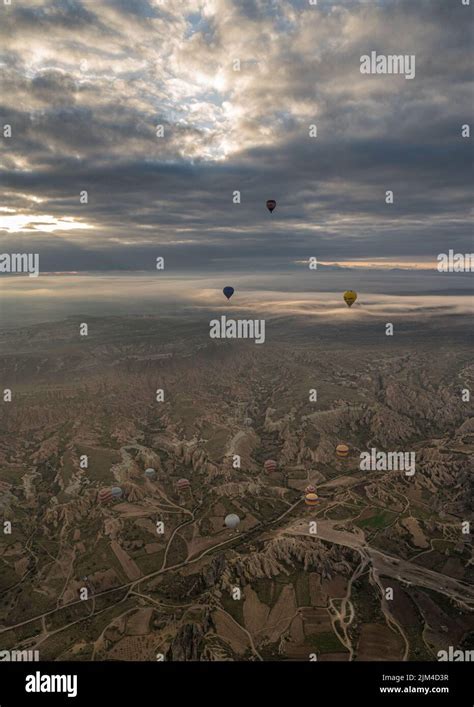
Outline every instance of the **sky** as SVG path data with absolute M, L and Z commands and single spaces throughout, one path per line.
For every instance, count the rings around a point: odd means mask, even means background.
M 472 142 L 461 136 L 462 125 L 472 122 L 473 91 L 472 78 L 473 8 L 455 0 L 319 0 L 315 6 L 308 1 L 242 0 L 12 0 L 11 6 L 0 4 L 0 125 L 11 125 L 12 137 L 2 137 L 0 160 L 0 252 L 38 252 L 44 282 L 47 274 L 154 270 L 157 256 L 165 257 L 165 275 L 217 278 L 233 274 L 243 282 L 251 274 L 264 273 L 271 289 L 297 290 L 308 275 L 307 258 L 316 257 L 326 278 L 321 289 L 332 289 L 328 279 L 337 266 L 369 270 L 347 278 L 359 286 L 366 278 L 386 283 L 391 267 L 407 271 L 407 279 L 397 276 L 392 285 L 400 295 L 418 290 L 436 293 L 438 284 L 423 282 L 424 270 L 433 270 L 439 253 L 474 251 L 472 233 Z M 365 75 L 360 73 L 360 57 L 371 52 L 416 56 L 416 74 L 413 81 L 399 75 Z M 462 273 L 450 289 L 442 281 L 440 295 L 469 287 Z M 272 216 L 264 204 L 270 198 L 278 201 Z M 25 280 L 25 292 L 39 290 L 38 283 Z M 385 203 L 386 190 L 394 191 L 394 204 Z M 235 191 L 240 192 L 240 203 L 232 203 Z M 87 204 L 79 201 L 82 192 L 87 191 Z M 318 137 L 309 136 L 315 124 Z

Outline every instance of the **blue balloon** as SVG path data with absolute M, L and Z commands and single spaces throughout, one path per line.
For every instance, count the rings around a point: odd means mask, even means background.
M 234 288 L 229 286 L 227 286 L 223 288 L 223 292 L 227 299 L 229 300 L 231 296 L 232 296 L 234 292 Z

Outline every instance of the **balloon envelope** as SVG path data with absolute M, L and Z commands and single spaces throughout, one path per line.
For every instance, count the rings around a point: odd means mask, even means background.
M 229 286 L 227 286 L 223 288 L 223 292 L 227 299 L 230 299 L 234 292 L 234 288 Z
M 112 493 L 110 488 L 104 488 L 99 491 L 98 496 L 98 501 L 101 503 L 106 503 L 112 500 Z
M 355 291 L 349 290 L 344 293 L 343 297 L 348 307 L 351 307 L 357 299 L 357 294 Z
M 272 213 L 276 206 L 276 201 L 272 199 L 270 199 L 266 201 L 266 203 L 267 209 Z
M 235 514 L 231 514 L 227 515 L 224 522 L 226 526 L 232 529 L 234 529 L 238 526 L 240 522 L 240 518 Z
M 336 452 L 337 456 L 342 457 L 344 457 L 348 456 L 349 452 L 349 448 L 347 445 L 343 444 L 339 444 L 336 448 Z
M 264 464 L 264 468 L 267 473 L 271 473 L 277 470 L 277 465 L 276 461 L 269 459 L 270 460 L 266 460 Z
M 156 473 L 155 469 L 151 468 L 147 468 L 145 471 L 145 476 L 148 478 L 155 478 L 156 474 Z

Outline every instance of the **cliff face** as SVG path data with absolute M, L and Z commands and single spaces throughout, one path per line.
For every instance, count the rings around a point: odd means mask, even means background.
M 183 623 L 179 628 L 170 645 L 166 654 L 166 659 L 174 661 L 197 661 L 201 659 L 205 646 L 205 635 L 211 629 L 212 625 L 211 617 L 209 612 L 206 611 L 202 619 L 199 623 Z
M 311 571 L 319 573 L 323 578 L 330 578 L 338 573 L 347 574 L 347 567 L 343 563 L 344 556 L 348 551 L 336 547 L 330 548 L 324 543 L 315 538 L 295 537 L 278 537 L 267 542 L 264 549 L 230 559 L 223 577 L 223 584 L 228 590 L 235 582 L 235 578 L 245 582 L 250 582 L 255 579 L 264 578 L 270 579 L 280 574 L 289 575 L 294 568 L 300 567 L 305 571 Z
M 385 403 L 387 407 L 409 418 L 416 418 L 418 424 L 427 423 L 429 430 L 441 430 L 452 426 L 455 421 L 463 419 L 466 411 L 458 391 L 453 386 L 449 387 L 442 385 L 435 387 L 426 374 L 421 373 L 417 385 L 408 385 L 393 381 L 387 383 L 385 390 Z
M 225 570 L 226 566 L 226 559 L 224 555 L 220 555 L 216 557 L 202 570 L 201 575 L 202 585 L 204 589 L 210 589 L 218 585 Z
M 123 492 L 126 500 L 130 502 L 138 502 L 148 496 L 148 493 L 146 489 L 133 483 L 127 482 L 122 485 Z
M 85 495 L 65 503 L 55 505 L 46 509 L 43 517 L 45 525 L 56 531 L 59 527 L 63 533 L 69 528 L 80 525 L 83 520 L 97 512 L 94 492 L 90 492 Z

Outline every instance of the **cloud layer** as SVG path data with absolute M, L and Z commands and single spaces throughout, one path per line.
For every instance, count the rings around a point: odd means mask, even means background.
M 93 0 L 17 0 L 0 8 L 1 74 L 0 124 L 12 125 L 12 138 L 2 138 L 1 175 L 4 191 L 0 212 L 1 251 L 38 251 L 45 270 L 153 269 L 156 255 L 164 255 L 169 271 L 281 270 L 311 256 L 334 262 L 358 259 L 431 260 L 449 249 L 472 252 L 469 182 L 472 176 L 471 140 L 461 138 L 461 126 L 470 121 L 473 95 L 470 66 L 472 8 L 451 0 L 398 0 L 291 2 L 252 0 Z M 373 50 L 387 54 L 416 54 L 416 78 L 409 82 L 401 76 L 368 76 L 360 74 L 360 56 Z M 275 198 L 279 204 L 272 217 L 265 209 L 266 198 Z M 385 204 L 385 190 L 394 190 L 395 204 Z M 88 192 L 88 204 L 80 204 L 80 192 Z M 233 204 L 233 192 L 241 192 L 241 204 Z M 317 126 L 317 138 L 309 137 L 312 124 Z

